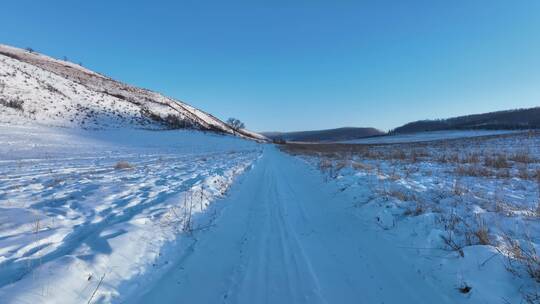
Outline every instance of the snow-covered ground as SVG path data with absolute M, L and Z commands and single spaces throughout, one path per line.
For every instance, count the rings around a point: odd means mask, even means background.
M 155 131 L 127 129 L 100 131 L 6 125 L 0 126 L 0 303 L 56 303 L 121 302 L 124 297 L 134 292 L 144 282 L 160 276 L 169 266 L 167 262 L 182 246 L 187 246 L 188 241 L 178 237 L 208 228 L 222 204 L 210 204 L 216 199 L 222 197 L 238 175 L 250 168 L 260 155 L 260 144 L 233 137 L 193 131 Z
M 231 188 L 231 194 L 225 201 L 227 206 L 215 221 L 215 228 L 196 234 L 197 242 L 192 250 L 181 256 L 165 276 L 142 289 L 143 296 L 136 299 L 135 303 L 340 303 L 453 303 L 462 296 L 453 290 L 442 290 L 427 274 L 418 272 L 416 267 L 404 255 L 404 251 L 387 239 L 386 234 L 373 224 L 372 220 L 356 216 L 351 210 L 351 205 L 337 197 L 334 185 L 325 184 L 321 174 L 306 164 L 269 146 L 253 170 L 240 178 L 240 183 Z
M 540 132 L 528 132 L 484 138 L 470 138 L 422 143 L 371 145 L 351 147 L 343 146 L 333 149 L 306 145 L 291 150 L 312 165 L 325 172 L 328 182 L 338 189 L 336 196 L 349 205 L 352 212 L 378 226 L 397 248 L 405 249 L 405 256 L 424 277 L 439 286 L 445 293 L 454 294 L 452 302 L 475 303 L 538 303 L 540 299 L 540 220 Z
M 396 143 L 419 142 L 463 138 L 496 135 L 514 133 L 523 131 L 499 130 L 451 130 L 447 131 L 438 131 L 424 132 L 405 134 L 391 135 L 372 137 L 346 141 L 341 142 L 343 143 L 358 144 L 373 144 Z
M 3 125 L 0 135 L 0 303 L 361 303 L 523 303 L 526 298 L 537 304 L 540 270 L 538 254 L 539 234 L 540 132 L 528 132 L 495 136 L 388 145 L 294 145 L 285 147 L 298 156 L 285 154 L 274 147 L 227 136 L 188 131 L 148 131 L 128 129 L 90 131 Z

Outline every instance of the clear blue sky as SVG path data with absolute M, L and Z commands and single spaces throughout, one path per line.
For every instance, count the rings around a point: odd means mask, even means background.
M 345 126 L 372 126 L 387 130 L 412 120 L 447 117 L 464 114 L 540 105 L 540 1 L 460 0 L 456 1 L 416 0 L 332 1 L 136 1 L 91 1 L 18 0 L 3 2 L 0 11 L 0 42 L 21 47 L 29 46 L 40 52 L 56 57 L 66 56 L 73 61 L 122 81 L 155 90 L 187 102 L 224 119 L 233 116 L 242 119 L 249 128 L 258 131 L 280 130 L 285 131 L 329 128 Z

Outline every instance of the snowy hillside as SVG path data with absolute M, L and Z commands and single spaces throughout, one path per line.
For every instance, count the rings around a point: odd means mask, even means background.
M 127 85 L 72 63 L 55 59 L 32 52 L 0 44 L 0 122 L 12 124 L 36 124 L 61 127 L 81 127 L 87 129 L 100 129 L 124 127 L 151 129 L 169 129 L 188 128 L 233 134 L 250 138 L 264 139 L 259 134 L 245 131 L 234 132 L 228 125 L 211 115 L 189 105 L 148 90 Z

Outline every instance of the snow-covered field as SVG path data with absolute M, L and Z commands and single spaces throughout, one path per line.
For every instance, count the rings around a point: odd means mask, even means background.
M 419 142 L 462 138 L 477 137 L 494 135 L 509 134 L 521 131 L 501 130 L 450 130 L 448 131 L 439 131 L 423 132 L 407 134 L 390 135 L 373 137 L 359 139 L 341 142 L 343 143 L 358 144 L 375 144 L 396 143 Z
M 449 140 L 378 145 L 294 144 L 283 147 L 295 157 L 269 146 L 229 136 L 191 131 L 157 131 L 126 129 L 95 131 L 23 126 L 1 125 L 0 144 L 0 303 L 359 303 L 525 303 L 537 303 L 540 276 L 539 239 L 540 132 L 526 132 Z
M 481 303 L 538 303 L 540 299 L 540 220 L 540 132 L 523 132 L 492 137 L 456 139 L 421 143 L 349 146 L 309 145 L 290 146 L 289 150 L 325 173 L 328 182 L 337 188 L 336 197 L 350 205 L 350 210 L 360 217 L 369 219 L 401 250 L 405 252 L 406 259 L 413 262 L 418 272 L 450 294 L 462 294 L 452 302 Z
M 0 125 L 0 303 L 57 303 L 118 302 L 168 269 L 168 261 L 189 243 L 179 241 L 179 235 L 186 235 L 209 227 L 220 204 L 210 204 L 224 195 L 236 176 L 249 169 L 262 152 L 259 144 L 233 137 L 193 131 L 155 131 L 127 129 L 100 131 L 7 125 Z

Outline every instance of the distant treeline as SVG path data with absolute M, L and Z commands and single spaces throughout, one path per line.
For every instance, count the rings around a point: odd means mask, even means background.
M 432 120 L 424 120 L 408 123 L 389 132 L 391 134 L 397 134 L 430 131 L 473 129 L 492 129 L 503 130 L 526 129 L 540 129 L 540 106 L 533 108 L 502 111 L 463 116 L 453 118 Z
M 275 141 L 277 140 L 282 141 L 311 142 L 332 141 L 342 141 L 351 140 L 368 137 L 384 135 L 385 133 L 374 128 L 361 128 L 345 127 L 347 128 L 342 128 L 323 130 L 291 132 L 267 132 L 262 134 Z

